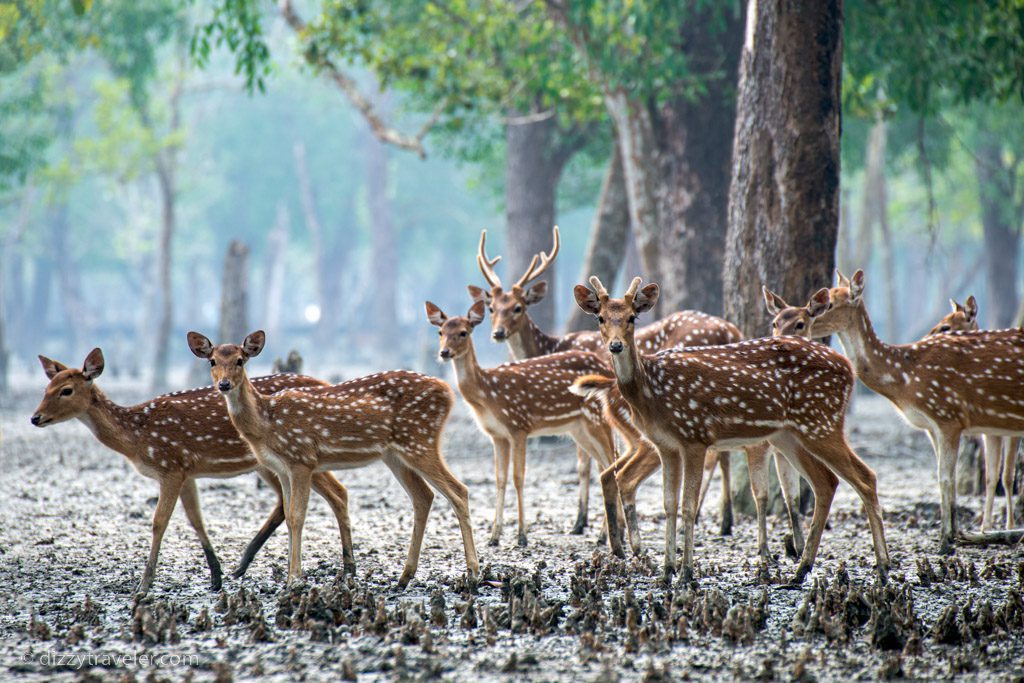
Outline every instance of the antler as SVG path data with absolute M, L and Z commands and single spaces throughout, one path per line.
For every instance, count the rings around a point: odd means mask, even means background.
M 502 259 L 500 255 L 491 260 L 487 258 L 485 251 L 486 230 L 482 230 L 479 245 L 477 260 L 478 265 L 485 279 L 492 288 L 501 288 L 501 283 L 500 279 L 495 272 L 493 266 Z
M 640 277 L 636 276 L 632 281 L 624 296 L 624 300 L 628 303 L 631 303 L 636 293 L 639 288 L 642 281 Z
M 602 304 L 609 298 L 609 293 L 597 276 L 592 276 L 588 279 Z
M 533 257 L 528 268 L 521 278 L 515 283 L 514 287 L 522 287 L 531 280 L 535 279 L 545 272 L 558 254 L 560 243 L 559 230 L 557 225 L 553 227 L 553 248 L 549 255 L 543 251 Z M 538 267 L 538 258 L 540 263 Z

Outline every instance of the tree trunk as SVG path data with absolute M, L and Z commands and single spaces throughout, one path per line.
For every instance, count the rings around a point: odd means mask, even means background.
M 591 275 L 595 275 L 609 287 L 613 287 L 623 262 L 630 236 L 630 218 L 622 168 L 620 147 L 615 143 L 602 186 L 596 214 L 591 228 L 587 252 L 577 281 L 585 284 Z M 566 326 L 567 331 L 589 330 L 593 328 L 593 319 L 577 306 L 572 306 Z
M 725 269 L 725 313 L 748 337 L 767 334 L 769 320 L 760 295 L 764 283 L 790 301 L 803 301 L 814 289 L 830 285 L 837 239 L 840 159 L 840 110 L 842 0 L 751 0 L 740 74 Z
M 248 271 L 249 246 L 238 240 L 233 240 L 229 245 L 225 256 L 222 279 L 220 314 L 219 343 L 239 344 L 250 331 L 248 319 L 249 282 Z
M 982 214 L 988 296 L 987 328 L 1003 329 L 1012 325 L 1020 303 L 1020 297 L 1018 287 L 1021 232 L 1014 220 L 1013 192 L 1007 192 L 1008 184 L 1005 177 L 1008 172 L 1004 166 L 999 142 L 985 135 L 976 148 L 975 166 Z
M 282 301 L 287 249 L 290 231 L 290 217 L 285 203 L 282 201 L 277 204 L 277 211 L 274 225 L 267 237 L 264 271 L 263 302 L 263 320 L 264 328 L 269 338 L 276 339 L 280 329 L 280 317 Z
M 503 284 L 508 288 L 524 273 L 534 255 L 552 249 L 552 229 L 556 221 L 557 188 L 564 166 L 577 148 L 559 140 L 559 131 L 554 117 L 538 118 L 524 117 L 511 114 L 506 125 L 506 250 L 508 264 L 501 275 Z M 530 307 L 530 316 L 541 329 L 550 330 L 555 326 L 555 303 L 558 299 L 556 264 L 542 276 L 548 282 L 550 294 L 541 302 Z
M 154 393 L 166 390 L 169 361 L 169 347 L 173 321 L 172 262 L 172 247 L 176 216 L 176 201 L 173 169 L 167 160 L 162 159 L 157 162 L 157 175 L 161 201 L 161 226 L 158 244 L 158 283 L 159 315 L 155 343 L 155 352 L 151 387 Z
M 386 353 L 393 359 L 398 350 L 395 343 L 398 339 L 397 310 L 397 281 L 399 274 L 397 241 L 391 209 L 390 188 L 390 172 L 388 164 L 388 148 L 368 129 L 365 136 L 367 172 L 367 200 L 369 212 L 372 255 L 371 259 L 372 269 L 368 276 L 374 293 L 365 300 L 370 309 L 371 328 L 379 343 L 379 350 Z M 386 104 L 380 108 L 388 111 Z
M 70 357 L 79 355 L 82 351 L 83 339 L 87 339 L 91 336 L 87 328 L 88 318 L 86 314 L 77 264 L 73 255 L 73 248 L 70 242 L 70 227 L 69 206 L 64 198 L 53 208 L 50 224 L 50 232 L 49 245 L 54 255 L 58 296 L 63 314 L 63 320 L 65 353 Z

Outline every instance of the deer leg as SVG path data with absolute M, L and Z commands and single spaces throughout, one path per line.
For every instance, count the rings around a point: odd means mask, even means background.
M 289 482 L 290 493 L 288 504 L 289 541 L 290 540 L 288 582 L 301 580 L 303 574 L 302 570 L 301 557 L 302 534 L 307 510 L 311 483 L 312 470 L 307 467 L 295 466 L 290 469 Z
M 479 575 L 479 564 L 474 542 L 468 502 L 469 495 L 467 487 L 449 471 L 440 452 L 436 450 L 436 463 L 432 463 L 430 470 L 423 469 L 418 471 L 420 475 L 428 480 L 449 502 L 452 506 L 458 519 L 463 540 L 469 578 L 471 582 L 475 582 Z
M 684 539 L 681 581 L 685 586 L 694 582 L 693 568 L 694 527 L 696 516 L 696 509 L 702 477 L 703 465 L 706 449 L 702 447 L 693 447 L 680 451 L 683 471 L 682 519 Z
M 275 492 L 277 499 L 275 506 L 260 529 L 246 547 L 237 567 L 231 572 L 231 576 L 236 579 L 244 575 L 255 556 L 280 525 L 285 519 L 282 488 L 279 479 L 269 469 L 261 467 L 256 470 L 257 475 L 265 481 Z
M 396 457 L 390 456 L 384 460 L 403 487 L 409 496 L 413 504 L 414 514 L 414 521 L 412 537 L 405 567 L 399 580 L 399 588 L 404 589 L 415 574 L 418 564 L 427 519 L 431 508 L 434 495 L 431 489 L 420 475 Z
M 720 532 L 721 537 L 731 535 L 733 523 L 733 506 L 731 484 L 731 452 L 725 451 L 720 453 L 719 461 L 721 476 L 721 492 L 720 513 L 721 517 Z
M 775 449 L 774 456 L 778 478 L 791 529 L 791 533 L 786 536 L 785 547 L 787 556 L 794 558 L 800 557 L 803 551 L 805 543 L 801 525 L 799 504 L 800 490 L 800 475 L 784 456 L 780 456 L 779 452 Z
M 510 457 L 511 445 L 507 440 L 493 437 L 493 443 L 495 463 L 496 489 L 495 514 L 489 541 L 489 545 L 494 546 L 498 545 L 502 529 L 505 494 L 507 485 L 508 471 Z
M 591 467 L 591 459 L 589 454 L 581 447 L 577 444 L 577 470 L 579 481 L 579 502 L 577 519 L 573 528 L 570 533 L 578 535 L 583 533 L 587 525 L 589 498 L 589 490 Z
M 747 457 L 750 488 L 755 502 L 758 531 L 758 554 L 761 562 L 767 564 L 770 560 L 767 541 L 767 526 L 766 522 L 768 502 L 769 482 L 768 445 L 765 441 L 745 448 Z
M 350 574 L 354 574 L 356 570 L 348 509 L 348 491 L 330 472 L 319 472 L 312 475 L 311 483 L 314 491 L 326 500 L 334 513 L 338 524 L 342 546 L 343 572 Z
M 940 500 L 940 543 L 938 553 L 947 555 L 954 553 L 954 541 L 956 529 L 955 508 L 956 503 L 955 478 L 961 432 L 957 427 L 944 432 L 940 431 L 931 434 L 937 457 Z
M 639 555 L 642 549 L 636 509 L 636 492 L 640 484 L 652 475 L 661 465 L 661 460 L 653 444 L 645 440 L 639 440 L 636 451 L 632 455 L 619 459 L 614 465 L 602 474 L 602 484 L 606 478 L 614 479 L 619 489 L 619 496 L 622 502 L 623 513 L 631 547 L 634 554 Z M 605 501 L 610 500 L 608 492 L 605 491 Z
M 718 464 L 722 454 L 718 451 L 709 449 L 706 454 L 704 464 L 704 468 L 702 482 L 697 507 L 697 514 L 698 520 L 703 507 L 703 505 L 710 487 L 713 477 L 714 471 Z
M 812 443 L 805 441 L 803 445 L 820 461 L 827 464 L 838 476 L 846 481 L 856 490 L 864 505 L 872 535 L 879 579 L 882 583 L 886 582 L 890 562 L 884 535 L 881 510 L 877 494 L 877 482 L 875 473 L 853 452 L 840 431 L 830 439 L 817 440 Z
M 197 487 L 195 479 L 190 478 L 184 483 L 180 493 L 180 498 L 188 520 L 199 538 L 211 575 L 211 590 L 218 591 L 222 588 L 222 573 L 221 566 L 207 534 L 202 517 Z
M 1002 480 L 1006 498 L 1006 509 L 1005 526 L 1007 530 L 1014 528 L 1014 510 L 1013 506 L 1014 484 L 1016 469 L 1017 453 L 1023 439 L 1019 437 L 1003 437 L 1004 455 Z
M 182 477 L 167 477 L 160 481 L 160 491 L 152 522 L 152 537 L 150 553 L 144 571 L 143 576 L 136 590 L 139 595 L 147 593 L 152 584 L 158 559 L 162 539 L 179 496 L 183 485 Z
M 667 585 L 671 582 L 671 578 L 675 571 L 676 559 L 676 529 L 683 464 L 681 451 L 658 448 L 662 463 L 663 481 L 663 498 L 666 517 L 664 571 L 664 578 Z
M 988 532 L 992 527 L 993 507 L 996 490 L 1000 481 L 1003 455 L 1003 440 L 997 436 L 983 435 L 985 467 L 985 495 L 982 522 L 982 532 Z
M 516 491 L 518 520 L 518 533 L 517 542 L 520 547 L 526 547 L 527 543 L 525 513 L 524 492 L 526 457 L 526 439 L 521 436 L 513 440 L 512 447 L 513 483 Z
M 578 445 L 582 446 L 591 457 L 598 462 L 603 471 L 613 467 L 615 449 L 614 436 L 606 425 L 592 425 L 575 435 Z M 610 498 L 605 494 L 607 487 L 602 483 L 602 492 L 605 509 L 605 513 L 600 543 L 607 539 L 611 552 L 618 557 L 624 557 L 622 546 L 622 526 L 619 521 L 625 518 L 617 488 L 608 491 Z
M 808 452 L 804 447 L 789 438 L 783 441 L 772 441 L 772 444 L 791 466 L 797 470 L 809 483 L 814 493 L 814 506 L 810 529 L 796 573 L 788 585 L 795 587 L 801 585 L 813 566 L 838 483 L 838 479 L 832 471 Z

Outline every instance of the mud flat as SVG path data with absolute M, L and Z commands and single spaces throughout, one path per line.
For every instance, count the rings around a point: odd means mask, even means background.
M 576 509 L 575 455 L 571 443 L 533 444 L 526 469 L 530 547 L 514 545 L 514 507 L 510 507 L 501 547 L 486 546 L 493 501 L 493 468 L 489 446 L 462 411 L 453 416 L 445 448 L 452 470 L 470 487 L 472 519 L 485 576 L 477 587 L 466 586 L 461 540 L 453 513 L 441 497 L 435 499 L 417 576 L 405 592 L 396 589 L 409 538 L 412 510 L 402 489 L 383 465 L 338 474 L 350 491 L 357 573 L 340 577 L 340 543 L 333 517 L 325 504 L 314 496 L 303 539 L 307 585 L 285 589 L 286 535 L 282 526 L 242 579 L 225 578 L 224 591 L 212 594 L 201 548 L 179 509 L 165 536 L 157 577 L 147 598 L 132 599 L 149 547 L 149 522 L 158 491 L 76 422 L 40 430 L 27 423 L 41 388 L 24 386 L 0 404 L 0 677 L 45 680 L 441 679 L 446 680 L 841 680 L 882 678 L 1024 680 L 1024 547 L 961 548 L 952 559 L 935 554 L 938 534 L 935 465 L 925 436 L 907 429 L 880 398 L 859 397 L 849 423 L 853 446 L 877 472 L 893 569 L 888 587 L 875 586 L 868 526 L 852 489 L 841 484 L 815 570 L 800 590 L 782 586 L 796 565 L 781 553 L 786 526 L 781 518 L 770 518 L 771 549 L 780 557 L 765 577 L 757 568 L 754 519 L 740 516 L 731 538 L 717 536 L 717 485 L 697 528 L 698 588 L 665 587 L 658 581 L 663 516 L 658 475 L 641 488 L 638 507 L 646 555 L 622 561 L 610 557 L 596 541 L 602 513 L 598 486 L 592 485 L 590 527 L 583 536 L 569 535 Z M 273 506 L 273 495 L 251 475 L 229 480 L 200 480 L 207 529 L 227 570 Z M 977 526 L 981 500 L 961 497 L 960 523 Z M 145 398 L 131 386 L 104 387 L 115 401 Z

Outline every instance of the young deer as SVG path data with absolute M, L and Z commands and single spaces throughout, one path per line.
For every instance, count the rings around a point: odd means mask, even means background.
M 500 255 L 489 260 L 485 250 L 486 230 L 481 231 L 477 257 L 478 266 L 490 289 L 468 286 L 471 299 L 486 303 L 491 313 L 491 338 L 497 342 L 507 342 L 512 360 L 522 360 L 570 350 L 594 352 L 607 361 L 608 356 L 598 332 L 580 331 L 557 336 L 544 333 L 529 316 L 528 307 L 545 299 L 547 291 L 546 280 L 527 286 L 547 271 L 556 258 L 560 248 L 559 230 L 554 226 L 552 251 L 534 255 L 527 269 L 509 290 L 505 290 L 494 268 L 501 259 Z M 635 515 L 636 490 L 659 466 L 656 451 L 629 423 L 628 407 L 615 391 L 609 393 L 605 417 L 626 443 L 626 454 L 617 461 L 615 471 L 606 475 L 617 477 L 623 504 L 633 520 L 627 519 L 633 551 L 640 552 L 639 538 Z M 726 320 L 697 311 L 688 310 L 674 313 L 637 331 L 637 339 L 642 351 L 653 352 L 672 347 L 726 344 L 741 340 L 740 330 Z M 710 450 L 705 461 L 705 481 L 709 483 L 716 464 L 722 464 L 721 535 L 731 534 L 732 510 L 729 457 L 719 458 L 719 453 Z M 579 495 L 580 506 L 574 533 L 581 533 L 586 524 L 590 475 L 590 460 L 581 448 L 578 455 Z M 708 487 L 706 483 L 702 487 L 701 504 Z
M 467 488 L 448 469 L 440 450 L 441 435 L 454 401 L 451 389 L 441 380 L 406 371 L 388 371 L 332 385 L 281 391 L 274 394 L 262 393 L 249 379 L 244 365 L 263 350 L 266 335 L 258 330 L 247 336 L 241 345 L 226 344 L 215 347 L 208 338 L 196 332 L 188 332 L 189 347 L 196 356 L 210 361 L 213 383 L 224 397 L 231 421 L 262 466 L 272 470 L 282 480 L 290 541 L 288 581 L 301 579 L 301 542 L 311 478 L 324 470 L 356 468 L 382 459 L 399 481 L 413 502 L 414 520 L 411 545 L 399 585 L 404 588 L 415 573 L 433 495 L 427 481 L 450 501 L 458 518 L 462 534 L 469 576 L 474 581 L 479 571 L 469 518 Z
M 1005 520 L 1005 529 L 1012 529 L 1014 524 L 1012 499 L 1017 454 L 1022 438 L 984 434 L 985 474 L 985 484 L 986 488 L 981 531 L 986 532 L 992 529 L 993 517 L 992 512 L 996 490 L 1002 473 L 1002 479 L 1007 496 L 1007 508 Z M 782 330 L 788 330 L 801 321 L 809 328 L 829 308 L 830 292 L 827 288 L 818 291 L 809 303 L 802 307 L 789 306 L 782 302 L 782 307 L 776 312 L 776 323 Z M 952 311 L 946 315 L 934 326 L 925 339 L 941 334 L 978 331 L 977 315 L 978 311 L 976 299 L 971 295 L 963 306 L 951 299 Z M 887 393 L 877 390 L 888 398 Z M 816 333 L 821 328 L 815 327 Z
M 928 432 L 937 458 L 940 495 L 940 553 L 953 553 L 956 528 L 955 511 L 955 471 L 961 435 L 1024 436 L 1024 398 L 1020 390 L 1024 377 L 1024 329 L 955 332 L 930 336 L 911 344 L 891 345 L 878 340 L 863 301 L 864 271 L 858 270 L 850 280 L 837 271 L 838 285 L 830 290 L 824 290 L 828 297 L 828 304 L 812 318 L 812 335 L 837 334 L 861 381 L 872 390 L 887 398 L 911 425 Z M 823 297 L 820 290 L 814 297 Z
M 475 302 L 465 317 L 450 318 L 432 302 L 425 303 L 428 322 L 438 327 L 440 340 L 439 358 L 453 363 L 460 392 L 472 411 L 481 430 L 493 441 L 497 490 L 494 522 L 489 543 L 497 546 L 501 533 L 509 460 L 513 463 L 513 483 L 516 491 L 518 514 L 518 544 L 523 547 L 527 544 L 523 489 L 527 438 L 531 436 L 567 434 L 604 468 L 612 464 L 614 449 L 612 434 L 602 417 L 600 404 L 583 400 L 569 391 L 572 381 L 583 375 L 609 372 L 597 355 L 577 351 L 558 353 L 483 369 L 478 365 L 471 334 L 484 318 L 484 304 Z M 605 501 L 611 512 L 607 517 L 609 542 L 615 554 L 622 555 L 614 501 Z
M 847 360 L 827 347 L 801 338 L 761 338 L 729 345 L 665 351 L 652 355 L 640 353 L 635 340 L 636 316 L 652 308 L 660 292 L 656 283 L 640 288 L 640 278 L 635 278 L 622 299 L 611 299 L 598 278 L 591 278 L 593 291 L 579 284 L 573 292 L 582 310 L 597 316 L 602 337 L 610 353 L 618 387 L 632 408 L 639 428 L 657 447 L 662 460 L 666 522 L 665 577 L 675 571 L 676 523 L 681 477 L 683 486 L 683 580 L 692 581 L 693 527 L 704 455 L 708 448 L 733 448 L 767 441 L 779 450 L 810 482 L 815 492 L 815 508 L 811 527 L 793 583 L 800 583 L 811 569 L 834 492 L 817 476 L 811 460 L 818 460 L 856 488 L 868 514 L 880 580 L 885 580 L 889 564 L 874 473 L 848 446 L 843 430 L 845 411 L 853 384 L 853 372 Z M 606 386 L 611 382 L 600 376 L 580 378 L 576 385 Z
M 221 567 L 204 527 L 195 479 L 203 477 L 232 477 L 255 470 L 276 491 L 278 498 L 275 508 L 254 539 L 249 544 L 233 577 L 242 576 L 258 551 L 284 519 L 281 484 L 271 472 L 261 467 L 231 424 L 221 399 L 212 388 L 187 390 L 161 396 L 135 406 L 123 407 L 108 399 L 94 382 L 104 370 L 104 357 L 98 347 L 87 356 L 82 369 L 71 368 L 43 356 L 38 356 L 50 381 L 30 422 L 41 428 L 77 417 L 104 445 L 124 455 L 139 473 L 160 483 L 159 497 L 153 517 L 151 550 L 137 592 L 147 592 L 153 581 L 163 535 L 180 496 L 188 520 L 199 538 L 209 566 L 213 591 L 221 589 Z M 344 566 L 349 571 L 355 571 L 345 489 L 329 472 L 315 476 L 312 486 L 328 501 L 337 519 L 342 541 Z M 281 374 L 252 380 L 262 391 L 272 392 L 291 387 L 322 385 L 321 381 L 299 375 Z

